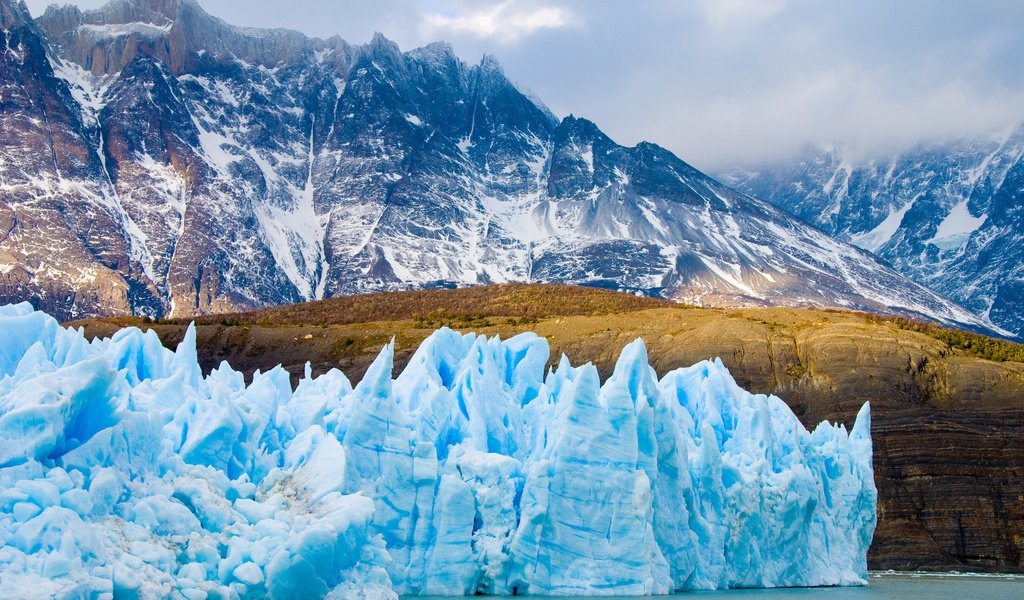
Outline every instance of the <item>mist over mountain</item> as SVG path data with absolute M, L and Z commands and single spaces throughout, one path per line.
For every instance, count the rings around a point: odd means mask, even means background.
M 721 177 L 737 188 L 766 199 L 810 222 L 829 234 L 877 254 L 902 273 L 942 293 L 1011 332 L 1024 333 L 1024 214 L 1021 209 L 1024 192 L 1024 126 L 1017 126 L 1002 135 L 920 146 L 907 152 L 873 159 L 853 159 L 840 147 L 811 152 L 800 160 L 732 171 Z

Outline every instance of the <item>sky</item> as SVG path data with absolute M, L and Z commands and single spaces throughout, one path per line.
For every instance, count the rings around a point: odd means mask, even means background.
M 462 59 L 475 64 L 485 52 L 496 56 L 511 80 L 544 101 L 557 116 L 575 115 L 593 120 L 615 141 L 629 146 L 645 140 L 665 146 L 695 166 L 713 172 L 790 159 L 808 147 L 842 143 L 856 160 L 954 137 L 993 134 L 1024 121 L 1024 1 L 1008 0 L 372 0 L 198 0 L 207 11 L 235 25 L 292 28 L 321 38 L 337 34 L 353 44 L 366 43 L 378 30 L 407 50 L 438 40 L 449 41 Z M 52 0 L 27 0 L 32 14 L 40 14 Z M 81 8 L 99 7 L 103 0 L 79 0 Z

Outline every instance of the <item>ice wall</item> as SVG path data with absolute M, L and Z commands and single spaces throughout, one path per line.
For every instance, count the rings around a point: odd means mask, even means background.
M 174 353 L 163 348 L 154 334 L 128 329 L 93 343 L 25 304 L 0 308 L 0 585 L 6 596 L 86 596 L 98 593 L 195 598 L 390 597 L 400 594 L 660 594 L 674 590 L 862 584 L 866 579 L 866 553 L 876 524 L 869 409 L 864 406 L 852 431 L 825 423 L 809 433 L 779 398 L 752 395 L 739 388 L 720 361 L 709 361 L 656 378 L 639 339 L 624 349 L 613 374 L 602 386 L 594 366 L 571 367 L 566 358 L 545 374 L 550 352 L 545 340 L 529 333 L 504 341 L 441 329 L 424 341 L 400 376 L 393 378 L 393 348 L 385 347 L 355 390 L 340 371 L 303 379 L 294 393 L 282 368 L 256 374 L 250 386 L 226 363 L 204 378 L 197 364 L 193 329 Z

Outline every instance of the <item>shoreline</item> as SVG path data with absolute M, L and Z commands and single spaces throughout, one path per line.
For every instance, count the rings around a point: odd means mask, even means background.
M 945 571 L 923 571 L 869 570 L 868 575 L 869 579 L 886 577 L 897 578 L 980 578 L 1024 581 L 1024 573 L 997 573 L 975 572 Z

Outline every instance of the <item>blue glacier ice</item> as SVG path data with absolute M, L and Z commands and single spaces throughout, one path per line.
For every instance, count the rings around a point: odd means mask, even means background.
M 398 594 L 465 595 L 474 594 L 617 595 L 748 587 L 859 585 L 866 582 L 866 556 L 876 521 L 869 406 L 865 405 L 851 431 L 825 422 L 809 433 L 780 399 L 742 391 L 718 359 L 656 377 L 640 340 L 625 347 L 610 378 L 602 384 L 594 365 L 573 367 L 565 357 L 550 371 L 548 343 L 531 333 L 504 340 L 440 329 L 423 342 L 401 374 L 393 377 L 394 346 L 386 346 L 355 388 L 339 370 L 303 378 L 294 391 L 283 368 L 255 374 L 250 384 L 226 363 L 205 376 L 198 367 L 193 327 L 174 353 L 164 348 L 154 333 L 126 328 L 110 338 L 87 341 L 82 331 L 62 328 L 54 319 L 24 304 L 0 307 L 0 585 L 5 597 L 309 598 L 394 598 Z

